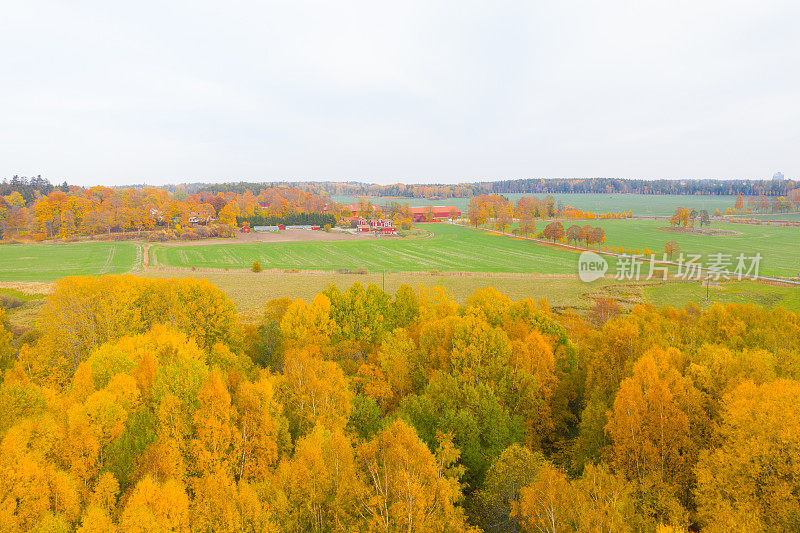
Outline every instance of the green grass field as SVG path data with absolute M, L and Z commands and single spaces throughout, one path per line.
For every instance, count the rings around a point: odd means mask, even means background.
M 419 225 L 434 233 L 432 238 L 387 238 L 350 241 L 219 244 L 180 246 L 151 246 L 151 264 L 169 267 L 247 269 L 257 259 L 265 269 L 331 270 L 365 268 L 373 272 L 388 271 L 413 272 L 436 270 L 447 272 L 459 271 L 472 272 L 571 274 L 576 272 L 577 252 L 446 224 Z M 683 253 L 700 253 L 705 264 L 710 254 L 721 253 L 735 257 L 740 253 L 762 255 L 760 274 L 768 276 L 797 276 L 800 272 L 800 231 L 796 228 L 714 223 L 713 228 L 731 230 L 741 234 L 721 236 L 690 234 L 665 231 L 666 222 L 657 220 L 600 220 L 588 222 L 606 229 L 607 245 L 634 250 L 648 248 L 659 254 L 668 240 L 677 240 Z M 37 244 L 0 246 L 0 281 L 52 281 L 68 275 L 128 272 L 140 264 L 140 244 L 124 242 L 117 243 Z M 609 274 L 615 272 L 614 260 L 610 260 Z
M 723 213 L 726 208 L 734 206 L 736 198 L 732 196 L 684 195 L 602 194 L 588 193 L 590 194 L 552 194 L 556 202 L 575 207 L 585 211 L 603 212 L 632 210 L 635 216 L 669 216 L 679 207 L 705 209 L 712 213 L 718 208 Z M 422 198 L 368 198 L 374 203 L 381 205 L 394 201 L 401 203 L 408 203 L 412 206 L 441 205 L 453 205 L 465 212 L 468 206 L 469 198 L 453 198 L 438 200 L 430 200 Z M 333 195 L 332 200 L 345 204 L 358 202 L 360 197 Z M 530 196 L 544 198 L 546 194 L 503 194 L 513 203 L 523 196 Z
M 680 307 L 691 301 L 705 308 L 713 302 L 751 302 L 768 306 L 782 305 L 800 312 L 800 288 L 772 286 L 753 282 L 730 282 L 711 287 L 708 301 L 705 287 L 697 283 L 674 281 L 618 281 L 607 277 L 588 284 L 577 279 L 578 252 L 449 224 L 417 225 L 435 235 L 425 239 L 423 231 L 403 238 L 384 238 L 347 241 L 170 245 L 153 244 L 150 249 L 150 267 L 142 268 L 141 242 L 88 242 L 72 244 L 0 245 L 0 281 L 8 282 L 0 294 L 21 299 L 25 304 L 9 311 L 8 319 L 20 332 L 32 324 L 43 302 L 41 295 L 27 297 L 22 282 L 49 282 L 71 275 L 135 272 L 152 277 L 205 277 L 233 298 L 245 321 L 258 319 L 267 300 L 281 297 L 310 299 L 332 282 L 344 289 L 355 283 L 385 285 L 386 290 L 393 293 L 400 285 L 445 287 L 461 303 L 476 290 L 491 286 L 513 299 L 546 298 L 555 310 L 586 312 L 598 296 L 615 298 L 626 309 L 643 302 Z M 605 228 L 608 246 L 642 249 L 647 247 L 659 254 L 668 240 L 676 240 L 685 253 L 701 253 L 704 262 L 711 253 L 762 255 L 761 275 L 792 276 L 800 275 L 800 229 L 716 223 L 711 228 L 731 230 L 741 235 L 719 236 L 665 232 L 666 220 L 621 220 L 573 221 Z M 557 200 L 587 210 L 633 210 L 636 215 L 669 215 L 678 206 L 712 209 L 726 207 L 734 202 L 731 197 L 611 195 L 555 195 Z M 299 269 L 299 273 L 265 272 L 253 273 L 248 270 L 255 259 L 266 269 Z M 335 270 L 366 268 L 369 274 L 339 274 Z M 796 221 L 800 214 L 762 216 Z M 466 210 L 466 199 L 434 203 L 453 203 Z M 609 259 L 608 275 L 616 273 L 615 259 Z M 415 200 L 412 205 L 430 205 L 428 200 Z M 471 275 L 445 274 L 470 271 Z M 643 278 L 647 273 L 647 265 L 642 265 Z M 512 201 L 523 195 L 508 195 Z M 547 222 L 538 222 L 540 230 Z
M 331 270 L 365 268 L 371 271 L 427 271 L 431 270 L 448 271 L 527 273 L 555 273 L 570 274 L 576 272 L 578 256 L 575 252 L 496 235 L 447 224 L 420 224 L 419 227 L 434 232 L 433 238 L 383 238 L 358 241 L 267 243 L 194 246 L 154 246 L 151 250 L 151 264 L 170 267 L 225 268 L 248 269 L 256 259 L 264 269 Z
M 800 230 L 796 228 L 714 223 L 711 227 L 715 229 L 731 230 L 742 234 L 719 236 L 673 232 L 660 229 L 669 226 L 665 221 L 655 220 L 601 220 L 597 221 L 573 221 L 581 225 L 587 224 L 603 227 L 606 232 L 606 245 L 636 249 L 648 248 L 658 255 L 662 254 L 667 241 L 673 240 L 678 243 L 682 252 L 703 255 L 702 263 L 706 264 L 708 255 L 717 253 L 730 254 L 735 258 L 740 253 L 751 256 L 758 252 L 762 255 L 760 274 L 768 276 L 800 276 Z M 565 227 L 571 226 L 572 222 L 565 222 Z
M 659 307 L 669 305 L 680 309 L 690 301 L 706 308 L 714 302 L 754 303 L 767 306 L 783 305 L 794 311 L 800 311 L 800 289 L 789 287 L 779 287 L 748 281 L 721 284 L 710 289 L 710 299 L 706 301 L 706 288 L 697 283 L 675 281 L 661 282 L 621 282 L 606 278 L 585 284 L 576 278 L 556 277 L 519 277 L 483 275 L 464 276 L 392 273 L 363 275 L 328 273 L 288 273 L 233 271 L 228 272 L 176 270 L 146 270 L 143 275 L 151 277 L 195 277 L 207 279 L 221 289 L 233 300 L 245 320 L 257 320 L 263 312 L 265 303 L 274 298 L 301 298 L 310 301 L 331 282 L 344 291 L 355 283 L 365 285 L 373 283 L 393 294 L 403 283 L 413 287 L 442 287 L 448 290 L 456 300 L 462 303 L 476 290 L 491 286 L 514 300 L 527 298 L 546 299 L 555 310 L 584 312 L 591 308 L 596 297 L 608 297 L 616 299 L 626 310 L 637 304 L 650 302 Z
M 555 277 L 515 277 L 486 274 L 468 276 L 395 273 L 372 273 L 364 275 L 350 274 L 339 274 L 335 272 L 317 273 L 302 272 L 290 273 L 235 271 L 226 272 L 210 271 L 192 271 L 173 269 L 162 270 L 148 269 L 142 274 L 149 277 L 195 277 L 207 279 L 229 295 L 246 318 L 255 318 L 263 312 L 264 304 L 271 299 L 286 297 L 310 300 L 331 283 L 344 290 L 356 283 L 366 285 L 373 283 L 393 294 L 403 283 L 413 287 L 442 287 L 448 290 L 456 300 L 462 303 L 476 290 L 491 286 L 515 300 L 527 298 L 546 298 L 553 308 L 589 308 L 593 303 L 592 296 L 599 292 L 605 294 L 606 288 L 619 285 L 615 280 L 603 279 L 587 284 L 575 278 Z M 633 304 L 644 300 L 637 300 Z
M 21 244 L 0 246 L 0 281 L 53 281 L 66 276 L 128 272 L 139 263 L 140 245 L 128 242 L 88 242 L 69 244 Z
M 392 238 L 358 241 L 330 242 L 259 243 L 197 246 L 154 246 L 151 252 L 156 265 L 171 267 L 223 268 L 246 269 L 257 259 L 265 269 L 278 268 L 308 270 L 328 270 L 366 268 L 371 271 L 426 271 L 430 270 L 480 272 L 551 273 L 576 273 L 577 256 L 575 252 L 447 224 L 418 225 L 433 232 L 435 237 L 427 239 L 404 239 Z M 608 245 L 634 250 L 648 248 L 658 254 L 662 253 L 665 242 L 672 240 L 678 242 L 682 252 L 701 255 L 701 264 L 710 264 L 709 254 L 730 254 L 732 263 L 729 268 L 736 268 L 735 258 L 741 253 L 748 257 L 761 252 L 760 274 L 768 276 L 797 276 L 800 272 L 800 231 L 796 228 L 753 226 L 738 224 L 714 224 L 714 228 L 736 231 L 742 235 L 714 236 L 664 231 L 664 220 L 590 220 L 591 225 L 602 226 L 606 231 Z M 615 261 L 610 259 L 610 273 L 615 273 Z
M 708 289 L 709 299 L 706 298 L 707 291 L 705 286 L 698 283 L 671 283 L 644 288 L 644 297 L 658 307 L 668 305 L 679 308 L 691 301 L 706 309 L 714 302 L 727 303 L 752 303 L 769 307 L 782 306 L 796 312 L 800 312 L 800 289 L 793 287 L 781 287 L 752 282 L 724 282 Z

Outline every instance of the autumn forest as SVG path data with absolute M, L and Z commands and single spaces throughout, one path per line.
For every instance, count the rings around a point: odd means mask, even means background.
M 343 292 L 332 285 L 312 301 L 281 299 L 263 303 L 263 316 L 256 324 L 242 324 L 229 297 L 205 280 L 106 276 L 64 278 L 48 297 L 35 327 L 16 339 L 0 328 L 0 440 L 0 528 L 4 531 L 566 531 L 796 530 L 800 525 L 800 317 L 783 309 L 731 304 L 703 311 L 691 304 L 682 309 L 639 306 L 627 314 L 598 307 L 586 317 L 553 313 L 545 300 L 513 301 L 491 288 L 477 291 L 461 305 L 441 289 L 403 287 L 391 296 L 376 286 L 355 285 Z

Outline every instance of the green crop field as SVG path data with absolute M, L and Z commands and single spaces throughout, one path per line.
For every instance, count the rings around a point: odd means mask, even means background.
M 705 209 L 712 213 L 718 208 L 723 213 L 726 208 L 734 206 L 736 198 L 732 196 L 684 195 L 603 194 L 588 193 L 586 194 L 552 194 L 556 202 L 586 211 L 604 212 L 631 211 L 637 216 L 669 216 L 679 207 Z M 465 212 L 470 200 L 466 198 L 452 198 L 437 200 L 430 200 L 422 198 L 368 198 L 374 203 L 381 205 L 394 201 L 401 203 L 408 203 L 412 206 L 441 205 L 453 205 Z M 358 202 L 360 197 L 333 195 L 332 200 L 345 204 Z M 508 200 L 515 203 L 520 197 L 529 196 L 544 198 L 546 194 L 503 194 Z
M 366 268 L 370 270 L 425 271 L 433 269 L 443 271 L 498 272 L 575 273 L 577 260 L 575 252 L 452 225 L 418 225 L 434 232 L 435 237 L 427 239 L 385 239 L 338 242 L 263 243 L 195 246 L 158 246 L 153 249 L 155 264 L 172 267 L 247 268 L 257 259 L 264 268 L 294 268 L 304 270 L 328 270 Z M 682 252 L 701 255 L 700 263 L 708 266 L 711 254 L 730 254 L 733 268 L 740 253 L 750 258 L 758 252 L 762 256 L 759 273 L 768 276 L 797 276 L 800 272 L 800 230 L 794 228 L 715 223 L 712 227 L 741 233 L 736 235 L 706 235 L 665 231 L 666 221 L 634 219 L 588 221 L 591 225 L 604 227 L 607 235 L 606 245 L 634 250 L 648 248 L 657 254 L 663 253 L 664 244 L 672 239 L 678 243 Z M 614 273 L 615 261 L 611 258 L 609 273 Z M 587 221 L 573 221 L 583 226 Z
M 800 272 L 800 228 L 713 223 L 711 228 L 738 232 L 742 235 L 707 235 L 666 231 L 660 228 L 669 227 L 667 222 L 659 220 L 634 220 L 567 221 L 563 224 L 567 227 L 573 223 L 581 225 L 586 224 L 603 227 L 606 232 L 606 244 L 617 248 L 621 246 L 635 250 L 647 247 L 658 255 L 663 254 L 665 242 L 673 240 L 678 243 L 682 252 L 703 255 L 701 263 L 706 263 L 709 254 L 729 254 L 735 257 L 742 253 L 749 257 L 759 252 L 762 256 L 760 274 L 768 276 L 798 276 Z
M 443 272 L 450 271 L 516 273 L 574 274 L 577 267 L 577 252 L 446 224 L 418 225 L 435 233 L 431 238 L 385 238 L 351 241 L 169 245 L 152 245 L 151 266 L 247 269 L 256 259 L 267 269 L 331 270 L 365 268 L 372 272 L 385 270 L 406 272 L 438 270 Z M 588 221 L 592 225 L 604 227 L 607 234 L 607 245 L 634 250 L 648 248 L 660 255 L 667 240 L 676 240 L 683 252 L 702 254 L 702 263 L 707 263 L 709 254 L 751 255 L 759 252 L 762 256 L 760 274 L 770 276 L 797 276 L 800 269 L 800 230 L 793 228 L 714 223 L 713 228 L 735 231 L 742 234 L 724 236 L 689 234 L 664 231 L 665 221 L 633 219 Z M 128 272 L 141 264 L 140 243 L 117 243 L 37 244 L 0 246 L 0 281 L 51 281 L 68 275 Z M 610 259 L 609 274 L 615 274 L 614 260 Z
M 328 270 L 366 268 L 371 271 L 389 270 L 394 271 L 435 271 L 576 273 L 577 253 L 570 251 L 447 224 L 420 224 L 418 227 L 433 231 L 434 237 L 408 239 L 392 237 L 355 241 L 270 243 L 259 243 L 193 246 L 154 246 L 151 251 L 154 260 L 151 264 L 174 267 L 233 268 L 249 268 L 253 261 L 259 261 L 264 269 L 274 268 L 312 270 Z
M 576 278 L 578 253 L 571 251 L 464 227 L 442 224 L 419 225 L 435 234 L 430 238 L 393 238 L 352 241 L 173 245 L 152 245 L 151 266 L 156 259 L 158 267 L 141 267 L 141 243 L 112 243 L 44 244 L 0 246 L 0 281 L 52 281 L 68 275 L 118 273 L 134 270 L 146 276 L 167 277 L 197 276 L 207 278 L 231 296 L 246 319 L 257 319 L 266 300 L 286 296 L 310 299 L 332 281 L 344 289 L 356 282 L 383 285 L 392 293 L 402 284 L 445 287 L 460 301 L 479 288 L 492 286 L 514 298 L 547 298 L 554 307 L 564 310 L 587 310 L 596 296 L 611 296 L 627 308 L 642 302 L 681 307 L 690 300 L 702 306 L 714 301 L 749 302 L 800 309 L 800 288 L 776 287 L 749 282 L 726 283 L 710 288 L 711 300 L 705 301 L 705 287 L 697 283 L 639 281 L 618 281 L 606 278 L 587 284 Z M 594 222 L 607 228 L 610 246 L 622 242 L 636 249 L 673 238 L 687 251 L 736 253 L 740 248 L 748 254 L 751 248 L 762 253 L 767 270 L 790 271 L 797 263 L 797 229 L 738 225 L 729 225 L 744 235 L 727 237 L 670 233 L 658 229 L 664 221 L 614 220 Z M 42 301 L 38 299 L 9 312 L 9 319 L 20 326 L 29 323 Z M 307 270 L 299 273 L 264 272 L 254 273 L 248 271 L 253 260 L 260 260 L 264 268 Z M 339 274 L 333 270 L 367 267 L 369 274 Z M 473 275 L 445 275 L 445 272 L 473 271 Z M 219 269 L 191 271 L 189 267 L 211 267 Z M 615 272 L 614 261 L 610 260 L 609 275 Z
M 793 287 L 785 287 L 773 286 L 750 281 L 719 283 L 708 289 L 700 283 L 670 283 L 655 285 L 644 289 L 644 295 L 648 301 L 659 307 L 668 305 L 679 308 L 691 301 L 706 309 L 714 302 L 727 303 L 750 303 L 772 307 L 780 305 L 796 312 L 800 312 L 800 289 Z
M 126 242 L 91 242 L 87 243 L 61 244 L 20 244 L 0 246 L 0 281 L 53 281 L 66 276 L 128 272 L 139 263 L 141 247 L 137 244 Z

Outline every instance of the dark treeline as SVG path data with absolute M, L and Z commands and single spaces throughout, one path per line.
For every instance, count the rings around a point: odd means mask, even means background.
M 181 186 L 188 194 L 197 193 L 209 193 L 213 194 L 231 192 L 242 194 L 248 191 L 254 195 L 258 195 L 260 190 L 271 187 L 282 187 L 293 186 L 309 188 L 309 183 L 269 182 L 229 182 L 225 183 L 191 183 Z
M 571 178 L 551 179 L 522 179 L 448 185 L 442 184 L 399 184 L 383 185 L 354 182 L 323 182 L 319 183 L 297 182 L 261 183 L 191 184 L 186 187 L 193 192 L 209 192 L 213 193 L 231 191 L 242 193 L 249 191 L 254 194 L 267 185 L 292 186 L 307 188 L 324 195 L 346 195 L 354 197 L 367 197 L 384 196 L 388 197 L 445 199 L 450 198 L 469 198 L 489 193 L 555 194 L 582 193 L 613 194 L 626 194 L 631 193 L 660 195 L 673 194 L 680 195 L 785 196 L 800 186 L 799 182 L 791 180 L 659 180 L 600 178 L 585 179 Z
M 456 198 L 469 197 L 480 194 L 483 189 L 475 184 L 468 184 L 448 185 L 438 184 L 406 185 L 401 183 L 389 185 L 382 185 L 349 181 L 345 182 L 315 182 L 284 181 L 280 182 L 236 182 L 217 184 L 202 183 L 185 185 L 185 190 L 190 193 L 199 192 L 208 192 L 213 194 L 230 191 L 242 194 L 248 191 L 255 195 L 262 189 L 268 186 L 275 187 L 297 187 L 311 190 L 324 196 L 337 195 L 344 195 L 360 197 L 388 196 L 406 198 Z
M 339 194 L 329 192 L 325 189 L 317 186 L 323 185 L 306 181 L 265 181 L 263 182 L 237 182 L 215 183 L 189 183 L 179 186 L 189 194 L 198 193 L 207 193 L 214 194 L 232 192 L 242 194 L 249 192 L 254 195 L 258 195 L 262 189 L 274 187 L 283 188 L 290 188 L 294 187 L 309 190 L 324 192 L 328 192 L 328 194 Z
M 495 193 L 632 193 L 661 195 L 668 194 L 693 195 L 698 194 L 712 195 L 755 196 L 761 195 L 774 196 L 785 196 L 800 184 L 791 180 L 778 181 L 766 180 L 757 181 L 751 180 L 635 180 L 604 178 L 594 179 L 523 179 L 481 183 Z
M 368 197 L 383 196 L 405 198 L 429 198 L 433 199 L 466 198 L 492 193 L 551 194 L 586 193 L 609 194 L 624 194 L 628 193 L 662 195 L 671 194 L 681 195 L 786 196 L 800 187 L 800 182 L 792 180 L 660 180 L 601 178 L 581 179 L 575 178 L 536 179 L 532 178 L 486 182 L 453 184 L 398 184 L 384 185 L 355 182 L 324 182 L 316 183 L 295 181 L 265 182 L 193 183 L 176 186 L 172 185 L 156 187 L 167 190 L 180 190 L 188 194 L 199 193 L 215 194 L 232 192 L 242 194 L 249 192 L 256 196 L 265 187 L 295 187 L 310 190 L 325 196 L 336 195 L 346 195 L 356 197 Z M 28 204 L 34 200 L 37 194 L 46 195 L 57 189 L 67 192 L 69 188 L 66 181 L 56 187 L 48 180 L 39 176 L 30 178 L 15 176 L 9 180 L 3 180 L 0 184 L 0 196 L 8 195 L 13 191 L 18 191 Z
M 69 191 L 69 187 L 66 181 L 59 186 L 55 186 L 48 180 L 39 175 L 29 178 L 15 175 L 9 180 L 4 179 L 0 184 L 0 196 L 5 196 L 10 194 L 15 191 L 20 193 L 26 204 L 30 204 L 35 199 L 37 195 L 48 195 L 57 188 L 65 192 Z
M 246 222 L 251 226 L 266 226 L 283 224 L 286 225 L 317 225 L 321 226 L 328 225 L 333 226 L 336 224 L 335 215 L 326 213 L 289 213 L 282 216 L 266 215 L 255 215 L 243 217 L 237 217 L 237 225 L 241 225 Z

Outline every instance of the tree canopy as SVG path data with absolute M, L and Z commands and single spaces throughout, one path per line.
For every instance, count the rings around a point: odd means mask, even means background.
M 299 299 L 266 301 L 257 323 L 242 323 L 228 296 L 204 280 L 104 276 L 64 278 L 47 298 L 34 332 L 15 338 L 0 319 L 0 522 L 3 530 L 162 531 L 662 531 L 710 530 L 790 531 L 800 527 L 800 425 L 800 316 L 783 309 L 736 304 L 660 309 L 644 304 L 626 312 L 607 304 L 586 318 L 552 311 L 545 300 L 513 300 L 491 288 L 477 291 L 461 305 L 443 290 L 405 287 L 390 295 L 375 286 L 329 287 L 309 302 Z

